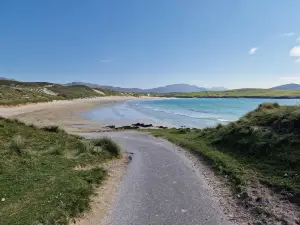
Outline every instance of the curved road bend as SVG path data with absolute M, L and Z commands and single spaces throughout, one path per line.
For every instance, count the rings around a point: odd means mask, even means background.
M 104 225 L 209 225 L 226 225 L 230 224 L 226 217 L 220 208 L 216 200 L 208 189 L 203 177 L 192 168 L 185 157 L 174 151 L 174 145 L 167 141 L 155 138 L 148 134 L 140 132 L 133 132 L 118 132 L 96 133 L 84 134 L 84 136 L 93 138 L 95 137 L 106 136 L 110 137 L 121 145 L 126 151 L 134 153 L 133 157 L 121 182 L 111 211 Z

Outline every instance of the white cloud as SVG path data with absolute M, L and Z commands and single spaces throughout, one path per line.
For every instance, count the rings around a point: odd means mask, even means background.
M 110 59 L 100 59 L 100 63 L 111 63 L 113 61 Z
M 254 47 L 250 49 L 248 53 L 251 55 L 255 54 L 257 52 L 258 48 L 256 47 Z
M 300 57 L 300 46 L 297 46 L 293 47 L 290 51 L 290 56 L 296 57 Z
M 283 36 L 288 36 L 286 37 L 294 36 L 296 34 L 293 32 L 287 32 L 289 33 L 284 33 L 280 35 Z

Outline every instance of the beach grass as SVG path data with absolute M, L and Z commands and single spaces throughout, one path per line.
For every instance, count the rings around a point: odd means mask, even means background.
M 66 86 L 58 85 L 54 85 L 50 87 L 47 88 L 57 94 L 58 94 L 59 97 L 62 97 L 66 99 L 84 98 L 99 97 L 103 96 L 93 90 L 92 88 L 82 85 Z
M 13 225 L 52 224 L 69 224 L 70 220 L 83 212 L 88 210 L 90 206 L 90 199 L 97 185 L 101 184 L 107 175 L 107 171 L 102 167 L 103 163 L 111 159 L 120 155 L 120 147 L 108 139 L 87 140 L 80 137 L 68 134 L 62 130 L 55 126 L 43 128 L 38 128 L 33 125 L 29 126 L 17 120 L 12 120 L 0 118 L 0 212 L 1 224 Z
M 47 102 L 55 100 L 69 100 L 81 98 L 90 98 L 108 96 L 121 96 L 120 92 L 107 89 L 103 88 L 99 89 L 95 89 L 82 85 L 66 86 L 55 84 L 48 83 L 44 82 L 24 82 L 5 80 L 0 80 L 0 105 L 5 105 L 10 106 L 31 103 Z

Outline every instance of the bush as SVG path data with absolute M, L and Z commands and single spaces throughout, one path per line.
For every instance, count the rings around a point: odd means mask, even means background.
M 223 127 L 224 126 L 220 123 L 218 123 L 216 127 L 216 129 L 219 129 Z
M 281 106 L 277 103 L 273 103 L 265 102 L 267 103 L 263 103 L 259 105 L 259 107 L 254 111 L 260 111 L 266 109 L 275 109 L 280 107 Z

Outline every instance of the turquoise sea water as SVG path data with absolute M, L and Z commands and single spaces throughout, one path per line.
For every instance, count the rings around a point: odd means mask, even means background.
M 100 108 L 96 108 L 82 115 L 90 119 L 105 121 L 120 120 L 131 121 L 136 120 L 143 121 L 143 120 L 147 121 L 151 120 L 156 122 L 178 127 L 184 126 L 189 127 L 201 128 L 209 126 L 214 126 L 219 123 L 225 124 L 231 121 L 235 121 L 241 116 L 254 109 L 260 104 L 264 102 L 277 102 L 282 105 L 291 105 L 300 104 L 300 99 L 263 99 L 225 98 L 215 98 L 211 99 L 192 98 L 190 99 L 168 99 L 146 100 L 140 100 L 130 101 L 123 103 Z

